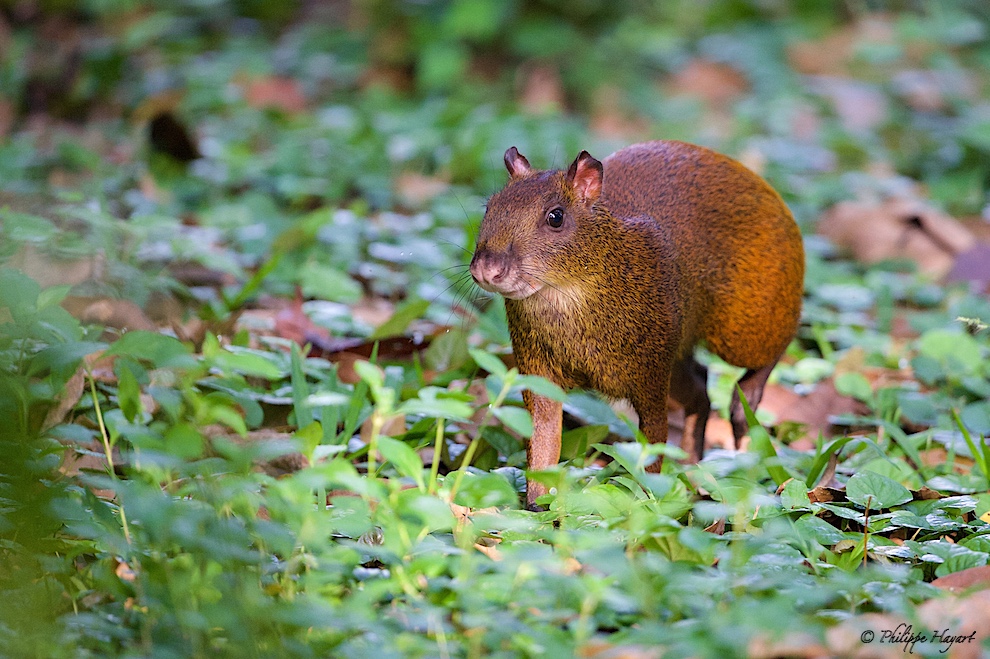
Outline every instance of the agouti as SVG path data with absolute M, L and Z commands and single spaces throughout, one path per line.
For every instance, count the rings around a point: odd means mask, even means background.
M 564 388 L 594 388 L 609 397 L 629 399 L 640 417 L 640 428 L 650 442 L 666 442 L 668 435 L 668 395 L 685 408 L 684 447 L 695 460 L 702 457 L 706 425 L 710 410 L 706 368 L 694 360 L 693 349 L 699 342 L 728 363 L 748 369 L 738 382 L 753 410 L 758 405 L 768 376 L 797 331 L 803 290 L 804 258 L 801 233 L 783 200 L 763 179 L 734 160 L 705 148 L 676 141 L 655 141 L 626 147 L 600 162 L 583 150 L 567 170 L 535 170 L 514 146 L 504 154 L 510 182 L 489 200 L 469 271 L 481 288 L 504 296 L 512 346 L 520 372 L 543 376 Z M 562 404 L 526 391 L 523 397 L 533 419 L 534 433 L 527 449 L 530 470 L 546 469 L 559 461 Z M 749 428 L 737 393 L 732 400 L 730 414 L 736 445 Z M 546 491 L 543 485 L 528 483 L 529 504 Z M 649 470 L 660 470 L 659 460 Z

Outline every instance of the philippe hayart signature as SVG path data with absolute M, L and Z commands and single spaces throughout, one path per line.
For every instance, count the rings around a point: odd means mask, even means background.
M 924 644 L 938 644 L 942 646 L 938 652 L 947 653 L 955 643 L 972 643 L 975 639 L 976 630 L 968 634 L 951 634 L 948 628 L 941 630 L 932 630 L 931 634 L 924 632 L 915 632 L 910 624 L 903 623 L 892 629 L 884 629 L 879 631 L 879 639 L 877 639 L 877 633 L 872 630 L 866 630 L 861 635 L 861 641 L 867 645 L 875 640 L 882 644 L 903 645 L 903 651 L 913 655 L 915 645 L 919 643 Z

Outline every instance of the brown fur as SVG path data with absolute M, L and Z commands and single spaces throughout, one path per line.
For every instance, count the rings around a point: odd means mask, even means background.
M 749 369 L 740 383 L 753 407 L 758 403 L 767 376 L 794 335 L 799 321 L 805 263 L 800 233 L 783 201 L 766 182 L 733 160 L 704 148 L 670 140 L 628 146 L 599 163 L 583 152 L 568 171 L 537 171 L 513 148 L 506 153 L 506 165 L 513 177 L 489 202 L 472 265 L 472 273 L 484 287 L 505 294 L 510 334 L 520 371 L 544 376 L 565 388 L 589 387 L 612 397 L 629 399 L 640 415 L 642 431 L 651 442 L 667 441 L 667 395 L 684 405 L 689 422 L 684 442 L 694 441 L 693 454 L 700 460 L 709 408 L 705 369 L 693 360 L 692 349 L 700 342 L 729 363 Z M 526 400 L 535 421 L 529 449 L 530 469 L 548 468 L 559 460 L 560 405 L 528 394 Z M 737 398 L 731 414 L 737 439 L 747 430 Z M 548 212 L 558 206 L 564 213 L 563 225 L 557 230 L 548 225 Z M 529 502 L 544 490 L 530 483 Z

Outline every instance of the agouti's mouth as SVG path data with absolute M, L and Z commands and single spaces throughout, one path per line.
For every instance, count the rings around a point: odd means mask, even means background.
M 539 291 L 542 287 L 538 283 L 526 281 L 522 278 L 514 278 L 510 281 L 503 280 L 496 283 L 491 283 L 482 281 L 476 278 L 475 281 L 481 288 L 489 292 L 499 294 L 506 298 L 516 300 L 524 299 Z

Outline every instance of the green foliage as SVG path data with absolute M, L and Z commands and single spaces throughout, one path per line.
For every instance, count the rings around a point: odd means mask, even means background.
M 859 27 L 861 8 L 833 2 L 549 2 L 478 0 L 269 3 L 252 0 L 30 2 L 14 12 L 0 63 L 0 102 L 13 98 L 13 123 L 0 142 L 0 605 L 0 649 L 11 656 L 578 656 L 601 648 L 660 648 L 665 656 L 743 657 L 768 640 L 810 638 L 825 644 L 839 621 L 870 612 L 910 617 L 934 592 L 928 580 L 990 563 L 990 366 L 989 305 L 981 296 L 938 285 L 901 263 L 859 267 L 810 234 L 814 218 L 835 201 L 903 185 L 883 170 L 924 183 L 934 200 L 954 212 L 985 213 L 988 136 L 983 88 L 990 41 L 977 5 L 961 1 L 891 12 L 882 40 L 857 31 L 847 66 L 879 109 L 876 123 L 864 129 L 829 94 L 828 79 L 853 75 L 843 70 L 808 76 L 791 69 L 794 46 Z M 855 413 L 831 418 L 841 434 L 819 437 L 814 450 L 798 451 L 765 414 L 746 409 L 751 441 L 748 452 L 712 451 L 699 465 L 683 465 L 681 449 L 638 442 L 636 427 L 588 392 L 568 392 L 510 366 L 503 303 L 474 298 L 465 269 L 487 196 L 505 180 L 500 154 L 514 143 L 538 166 L 564 166 L 582 147 L 604 155 L 620 140 L 606 127 L 629 118 L 645 137 L 686 138 L 751 158 L 787 199 L 809 236 L 804 326 L 774 378 L 804 394 L 834 377 L 835 390 L 856 402 Z M 298 292 L 308 300 L 296 314 L 331 334 L 379 343 L 352 371 L 258 329 L 270 300 Z M 522 391 L 562 401 L 567 415 L 562 465 L 531 477 L 552 488 L 540 512 L 522 509 L 526 442 L 533 429 Z M 171 331 L 115 331 L 80 323 L 60 305 L 69 294 L 146 303 L 167 293 L 183 307 Z M 741 78 L 741 92 L 714 108 L 677 94 L 669 78 L 697 59 L 731 67 Z M 146 141 L 145 112 L 159 102 L 194 136 L 202 157 L 181 164 Z M 28 255 L 38 256 L 44 276 L 80 261 L 100 266 L 82 284 L 44 288 L 20 271 Z M 278 77 L 297 84 L 303 108 L 257 102 L 247 89 Z M 715 407 L 725 412 L 739 373 L 708 356 Z M 77 51 L 65 59 L 38 24 L 76 26 Z M 175 265 L 202 266 L 222 276 L 217 286 L 178 283 Z M 388 352 L 388 340 L 407 335 L 431 344 L 409 360 Z M 537 108 L 524 90 L 545 75 L 558 107 Z M 944 83 L 933 106 L 918 106 L 917 81 Z M 167 89 L 182 89 L 181 101 L 147 100 Z M 915 338 L 890 335 L 900 320 Z M 664 455 L 662 474 L 645 471 Z

